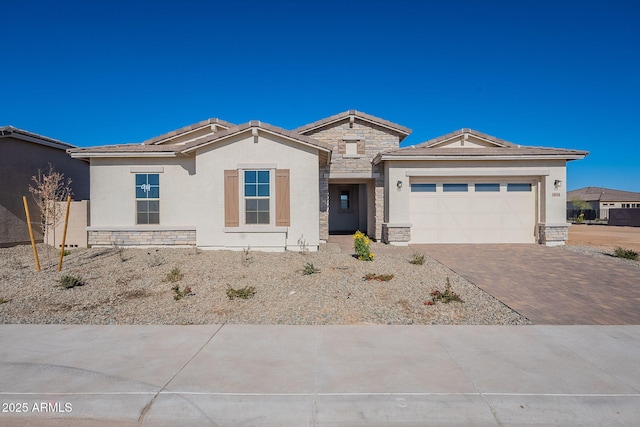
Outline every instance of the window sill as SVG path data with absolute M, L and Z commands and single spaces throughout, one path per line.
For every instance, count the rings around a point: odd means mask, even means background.
M 288 227 L 284 226 L 242 226 L 238 227 L 224 227 L 223 230 L 226 233 L 285 233 L 288 231 Z
M 363 157 L 363 155 L 344 154 L 343 154 L 343 156 L 341 157 L 348 159 L 359 159 Z

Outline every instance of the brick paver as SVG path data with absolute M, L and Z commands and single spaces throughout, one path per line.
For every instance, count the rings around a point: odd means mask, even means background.
M 603 258 L 570 252 L 562 248 L 554 248 L 537 245 L 413 245 L 412 250 L 426 254 L 436 259 L 536 324 L 571 325 L 617 325 L 640 324 L 640 266 L 630 265 L 614 258 Z

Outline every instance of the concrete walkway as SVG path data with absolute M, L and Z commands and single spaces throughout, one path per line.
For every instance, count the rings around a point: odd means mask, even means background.
M 640 425 L 640 326 L 519 326 L 254 326 L 250 325 L 152 326 L 0 325 L 0 425 L 5 426 L 116 426 L 425 426 L 462 425 L 485 426 L 596 426 L 611 425 L 633 426 Z M 27 413 L 16 413 L 16 404 Z
M 612 257 L 601 258 L 570 252 L 562 248 L 553 248 L 540 245 L 518 245 L 514 244 L 492 245 L 461 245 L 411 245 L 414 251 L 424 253 L 436 259 L 536 324 L 575 325 L 622 325 L 627 324 L 640 325 L 640 268 L 635 265 L 630 265 Z

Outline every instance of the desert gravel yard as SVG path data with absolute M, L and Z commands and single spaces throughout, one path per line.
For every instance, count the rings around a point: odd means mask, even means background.
M 0 249 L 0 323 L 111 324 L 214 324 L 231 323 L 308 325 L 331 324 L 469 324 L 508 325 L 530 324 L 528 320 L 433 259 L 426 257 L 423 265 L 410 264 L 411 255 L 403 254 L 378 254 L 373 262 L 360 261 L 331 244 L 325 244 L 318 253 L 285 252 L 281 253 L 218 251 L 202 251 L 194 249 L 136 249 L 98 248 L 74 250 L 64 258 L 63 272 L 57 272 L 55 266 L 36 273 L 31 248 L 27 246 Z M 444 292 L 448 277 L 453 292 L 459 294 L 463 302 L 431 303 L 433 290 Z M 239 289 L 253 285 L 256 294 L 250 299 L 230 299 L 227 295 L 228 287 Z M 66 289 L 59 287 L 59 279 L 65 275 L 81 277 L 84 285 Z M 364 280 L 363 276 L 369 274 L 394 276 L 390 281 Z M 303 268 L 308 262 L 321 272 L 304 276 Z M 183 277 L 173 283 L 167 278 L 176 267 Z M 192 292 L 176 301 L 175 285 L 182 294 L 189 287 Z M 39 245 L 41 264 L 46 265 L 45 246 Z

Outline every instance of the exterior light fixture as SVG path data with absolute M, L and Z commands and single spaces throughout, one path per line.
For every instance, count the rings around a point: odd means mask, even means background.
M 562 180 L 556 179 L 554 182 L 554 186 L 557 188 L 562 186 Z
M 400 189 L 402 188 L 403 182 L 400 180 L 398 180 L 397 183 L 397 188 Z

